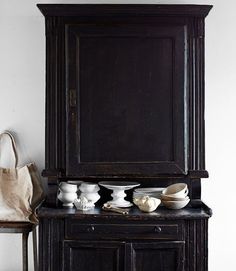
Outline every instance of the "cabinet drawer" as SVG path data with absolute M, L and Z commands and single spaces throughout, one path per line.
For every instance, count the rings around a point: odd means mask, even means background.
M 111 239 L 109 238 L 116 239 L 165 239 L 182 240 L 182 223 L 167 223 L 143 224 L 103 224 L 91 223 L 87 224 L 83 223 L 75 219 L 67 219 L 65 223 L 65 238 L 68 239 Z

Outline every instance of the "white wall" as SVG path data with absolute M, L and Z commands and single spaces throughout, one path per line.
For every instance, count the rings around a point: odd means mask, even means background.
M 236 239 L 234 223 L 232 222 L 235 204 L 234 200 L 235 178 L 232 172 L 235 166 L 236 142 L 236 123 L 234 117 L 236 117 L 236 94 L 235 90 L 236 82 L 236 18 L 235 14 L 236 4 L 234 0 L 223 1 L 219 0 L 205 1 L 144 1 L 121 0 L 113 1 L 68 1 L 0 0 L 0 131 L 8 129 L 16 133 L 21 155 L 20 163 L 35 161 L 41 170 L 44 165 L 44 142 L 45 64 L 44 18 L 36 7 L 36 3 L 153 3 L 198 4 L 214 4 L 213 8 L 206 20 L 206 156 L 207 168 L 210 174 L 210 178 L 203 181 L 203 199 L 213 210 L 214 214 L 209 222 L 209 271 L 236 270 L 235 253 L 235 245 Z M 21 270 L 21 241 L 19 235 L 6 235 L 0 234 L 0 271 L 16 271 Z M 31 261 L 30 270 L 34 270 Z M 6 164 L 2 158 L 1 165 Z

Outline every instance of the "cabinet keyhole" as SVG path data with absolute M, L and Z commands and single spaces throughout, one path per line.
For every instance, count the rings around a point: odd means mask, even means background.
M 95 230 L 94 226 L 91 226 L 87 228 L 87 232 L 93 232 Z
M 155 226 L 154 228 L 154 232 L 159 233 L 160 233 L 162 229 L 161 228 L 160 226 Z

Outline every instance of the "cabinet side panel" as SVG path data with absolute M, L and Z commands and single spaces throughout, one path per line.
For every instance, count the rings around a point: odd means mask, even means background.
M 199 219 L 197 220 L 192 220 L 186 221 L 186 260 L 185 267 L 187 271 L 207 271 L 208 269 L 208 219 Z
M 52 219 L 40 218 L 39 231 L 39 270 L 42 271 L 58 271 L 62 270 L 62 240 L 64 237 L 64 223 L 62 219 Z

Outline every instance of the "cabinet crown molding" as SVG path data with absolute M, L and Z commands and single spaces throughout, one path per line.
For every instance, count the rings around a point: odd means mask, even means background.
M 122 16 L 156 16 L 160 15 L 175 16 L 187 16 L 206 17 L 213 6 L 211 5 L 170 5 L 140 4 L 136 5 L 136 4 L 99 4 L 38 4 L 37 6 L 40 10 L 44 16 L 79 16 L 80 14 L 84 16 L 86 12 L 86 16 L 113 16 L 122 14 Z

